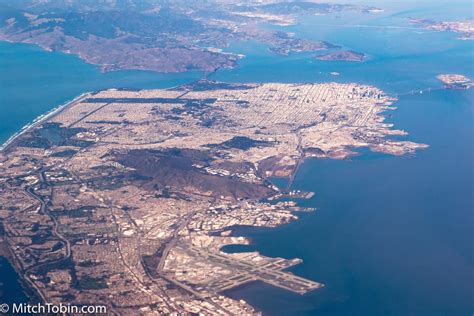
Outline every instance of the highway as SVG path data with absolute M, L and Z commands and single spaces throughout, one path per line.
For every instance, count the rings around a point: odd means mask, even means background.
M 225 314 L 232 315 L 232 313 L 226 309 L 221 306 L 210 300 L 204 295 L 194 290 L 190 287 L 178 281 L 171 278 L 164 273 L 163 269 L 168 255 L 171 249 L 178 243 L 179 233 L 185 227 L 196 212 L 192 212 L 182 220 L 178 228 L 174 232 L 173 236 L 166 246 L 162 254 L 157 270 L 160 276 L 160 277 L 177 286 L 198 298 L 207 302 L 219 310 L 222 310 Z

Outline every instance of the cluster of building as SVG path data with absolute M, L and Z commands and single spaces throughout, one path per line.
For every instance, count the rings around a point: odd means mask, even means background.
M 9 144 L 0 154 L 0 216 L 5 240 L 12 252 L 14 264 L 41 300 L 75 304 L 107 304 L 110 311 L 125 315 L 139 311 L 143 314 L 199 313 L 217 315 L 258 313 L 251 305 L 225 296 L 225 290 L 258 280 L 302 295 L 323 285 L 294 275 L 284 270 L 302 261 L 298 259 L 268 258 L 255 251 L 227 254 L 225 245 L 248 245 L 249 240 L 237 234 L 239 226 L 274 227 L 297 219 L 297 211 L 303 211 L 295 201 L 277 202 L 281 198 L 312 198 L 312 193 L 279 189 L 267 178 L 274 175 L 293 176 L 304 157 L 347 157 L 352 147 L 368 147 L 374 150 L 398 154 L 412 151 L 424 146 L 407 141 L 385 139 L 386 136 L 402 134 L 384 123 L 381 113 L 389 108 L 391 100 L 376 88 L 351 84 L 292 84 L 224 85 L 208 82 L 208 89 L 195 89 L 191 86 L 169 90 L 143 90 L 137 91 L 107 90 L 88 94 L 33 125 Z

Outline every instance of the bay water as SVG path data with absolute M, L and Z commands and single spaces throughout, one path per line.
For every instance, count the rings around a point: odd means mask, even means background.
M 257 282 L 232 290 L 227 294 L 239 299 L 244 299 L 268 315 L 472 315 L 474 308 L 473 184 L 474 180 L 473 90 L 444 90 L 436 78 L 439 73 L 460 73 L 474 78 L 473 42 L 456 40 L 456 34 L 428 31 L 414 27 L 407 22 L 409 17 L 462 20 L 472 15 L 472 6 L 468 1 L 448 2 L 420 1 L 416 3 L 382 1 L 388 8 L 385 13 L 366 15 L 352 12 L 322 16 L 302 16 L 298 25 L 282 28 L 309 38 L 326 40 L 343 47 L 368 54 L 368 60 L 362 63 L 318 61 L 311 54 L 295 53 L 285 56 L 276 56 L 268 51 L 268 47 L 254 42 L 233 43 L 227 50 L 247 55 L 236 69 L 218 71 L 209 78 L 229 82 L 353 82 L 374 85 L 399 98 L 395 103 L 398 109 L 386 113 L 387 121 L 408 132 L 406 139 L 429 144 L 429 148 L 407 156 L 397 157 L 361 150 L 361 155 L 348 160 L 308 160 L 301 166 L 293 188 L 317 192 L 315 196 L 301 204 L 318 208 L 315 213 L 303 214 L 300 220 L 274 229 L 241 228 L 239 232 L 253 239 L 251 250 L 259 250 L 265 255 L 289 258 L 300 257 L 304 262 L 290 270 L 296 274 L 324 283 L 325 287 L 302 296 Z M 164 74 L 139 71 L 120 71 L 103 74 L 94 66 L 86 64 L 76 57 L 59 53 L 49 53 L 31 45 L 0 43 L 0 141 L 4 141 L 36 117 L 84 92 L 113 87 L 138 88 L 163 88 L 193 81 L 202 77 L 202 73 Z M 0 281 L 10 289 L 17 289 L 17 278 L 3 277 L 10 274 L 8 264 L 0 264 Z M 19 302 L 24 298 L 18 293 Z M 265 26 L 278 29 L 283 27 Z

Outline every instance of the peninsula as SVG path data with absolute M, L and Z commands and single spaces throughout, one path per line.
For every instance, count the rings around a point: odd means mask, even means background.
M 301 262 L 299 258 L 287 259 L 266 257 L 257 252 L 227 253 L 220 250 L 224 245 L 249 243 L 248 239 L 234 234 L 233 228 L 239 225 L 273 227 L 298 219 L 298 212 L 313 211 L 298 206 L 295 201 L 280 201 L 279 196 L 309 198 L 313 194 L 279 189 L 268 180 L 272 176 L 293 177 L 302 161 L 308 157 L 343 159 L 355 154 L 354 149 L 367 147 L 374 151 L 397 155 L 413 152 L 427 145 L 390 137 L 407 134 L 384 122 L 383 112 L 393 109 L 393 100 L 377 88 L 365 85 L 328 83 L 322 84 L 230 84 L 218 82 L 200 81 L 193 84 L 165 90 L 105 90 L 86 94 L 33 124 L 0 151 L 0 216 L 4 243 L 11 251 L 13 262 L 25 281 L 41 300 L 52 303 L 75 304 L 107 304 L 110 313 L 125 315 L 140 313 L 176 314 L 241 315 L 259 314 L 250 304 L 224 296 L 226 290 L 257 280 L 300 294 L 320 288 L 323 284 L 290 273 L 285 270 Z
M 313 53 L 338 47 L 328 42 L 301 38 L 283 30 L 277 31 L 261 26 L 266 24 L 287 25 L 294 24 L 298 14 L 304 12 L 308 14 L 331 13 L 345 11 L 355 11 L 372 14 L 374 8 L 365 6 L 307 2 L 279 1 L 248 1 L 238 4 L 222 0 L 200 1 L 168 1 L 146 0 L 112 1 L 78 1 L 26 0 L 18 3 L 7 0 L 0 0 L 0 40 L 9 42 L 35 44 L 48 51 L 57 51 L 75 55 L 87 62 L 98 66 L 103 71 L 109 71 L 126 69 L 155 71 L 168 73 L 193 71 L 212 72 L 218 69 L 235 67 L 243 55 L 222 50 L 232 43 L 246 41 L 253 41 L 266 45 L 271 52 L 282 55 L 287 55 L 293 52 L 306 52 Z

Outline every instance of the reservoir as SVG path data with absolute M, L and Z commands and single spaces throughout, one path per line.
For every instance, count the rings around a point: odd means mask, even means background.
M 25 294 L 23 289 L 20 284 L 18 275 L 6 258 L 0 256 L 0 300 L 2 304 L 8 304 L 19 303 L 27 302 L 29 300 Z

